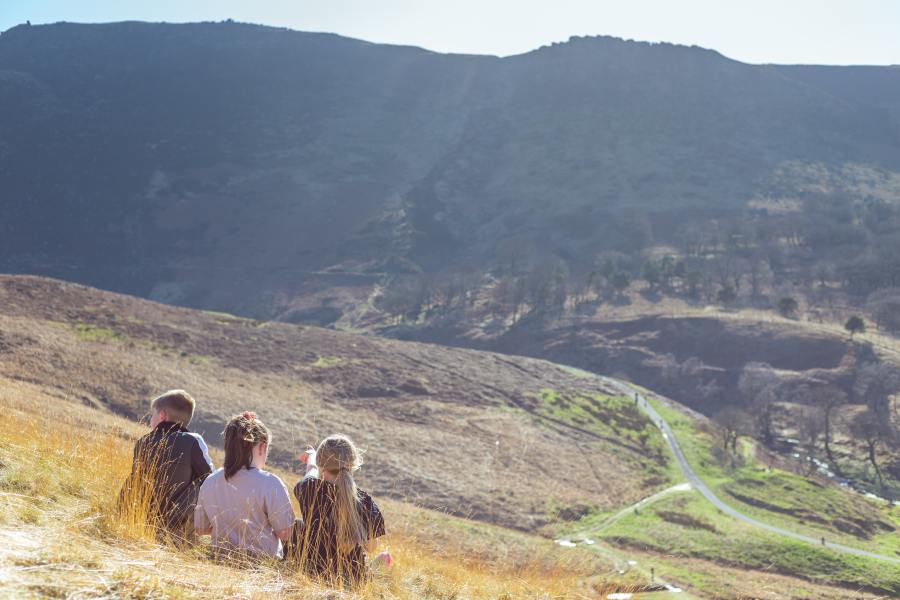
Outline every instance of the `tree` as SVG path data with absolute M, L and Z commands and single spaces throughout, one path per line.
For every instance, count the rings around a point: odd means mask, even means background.
M 882 420 L 874 411 L 867 407 L 853 418 L 850 423 L 851 434 L 865 443 L 867 459 L 875 471 L 876 479 L 880 489 L 884 490 L 883 476 L 878 461 L 878 451 L 882 445 L 896 446 L 896 434 L 892 429 L 889 422 Z
M 863 319 L 857 315 L 853 315 L 847 319 L 844 325 L 845 330 L 849 332 L 852 340 L 854 334 L 859 333 L 865 332 L 865 323 Z
M 686 291 L 689 297 L 695 299 L 699 298 L 700 294 L 700 288 L 703 278 L 702 273 L 696 270 L 691 270 L 686 272 L 684 279 L 685 283 Z
M 427 306 L 433 296 L 434 290 L 430 281 L 422 277 L 413 276 L 399 279 L 392 281 L 383 292 L 378 303 L 380 307 L 400 321 L 410 319 L 414 320 L 419 317 L 423 308 Z
M 514 325 L 518 322 L 527 295 L 526 284 L 524 278 L 520 277 L 505 276 L 499 280 L 493 289 L 492 297 L 495 305 L 502 316 L 510 316 Z
M 782 297 L 777 304 L 778 312 L 783 316 L 787 318 L 794 318 L 799 305 L 793 297 Z
M 533 311 L 541 312 L 549 305 L 552 291 L 553 273 L 552 267 L 547 264 L 540 264 L 533 267 L 528 276 L 525 282 L 527 302 L 531 307 Z
M 650 259 L 643 264 L 641 274 L 642 278 L 648 283 L 650 291 L 655 291 L 658 286 L 662 283 L 663 279 L 660 264 L 652 259 Z
M 578 306 L 587 301 L 589 295 L 594 289 L 600 277 L 598 270 L 592 270 L 585 274 L 584 278 L 578 278 L 572 288 L 573 299 L 576 306 Z
M 774 277 L 768 261 L 761 257 L 756 257 L 750 260 L 748 267 L 748 276 L 750 287 L 750 291 L 752 299 L 756 300 L 760 298 L 764 287 L 770 285 Z
M 891 422 L 890 406 L 891 396 L 900 391 L 900 369 L 887 363 L 868 363 L 858 368 L 853 387 L 853 392 L 856 400 L 864 403 L 881 419 L 887 423 Z
M 726 307 L 732 304 L 737 298 L 737 294 L 734 288 L 731 284 L 724 284 L 718 292 L 716 298 L 719 303 Z
M 819 441 L 823 437 L 825 430 L 825 418 L 823 410 L 819 406 L 813 405 L 803 406 L 800 412 L 798 422 L 798 431 L 801 448 L 809 459 L 815 456 Z M 807 465 L 808 468 L 807 475 L 811 474 L 815 468 L 815 464 L 812 460 L 808 460 Z
M 869 295 L 866 301 L 866 306 L 873 316 L 877 327 L 886 329 L 890 331 L 900 331 L 900 289 L 896 288 L 890 288 L 879 290 Z
M 569 295 L 568 284 L 570 276 L 569 270 L 565 263 L 561 262 L 554 267 L 551 283 L 550 304 L 553 312 L 561 317 L 565 312 L 566 303 Z
M 837 387 L 829 386 L 821 389 L 818 393 L 817 404 L 822 409 L 824 431 L 823 432 L 823 444 L 826 456 L 836 472 L 840 472 L 830 445 L 833 438 L 832 433 L 837 421 L 838 408 L 847 403 L 847 395 Z
M 778 399 L 781 383 L 773 368 L 769 364 L 758 362 L 752 362 L 746 364 L 742 370 L 738 383 L 738 388 L 741 393 L 749 402 L 753 409 L 757 429 L 766 445 L 771 447 L 774 441 L 773 422 L 773 405 Z
M 628 288 L 631 282 L 631 277 L 626 271 L 616 271 L 613 275 L 611 281 L 612 284 L 617 293 L 620 294 Z
M 739 436 L 751 432 L 752 418 L 748 412 L 741 408 L 733 406 L 728 406 L 717 412 L 713 419 L 722 428 L 722 435 L 723 449 L 728 451 L 730 447 L 733 456 L 737 454 L 736 445 Z

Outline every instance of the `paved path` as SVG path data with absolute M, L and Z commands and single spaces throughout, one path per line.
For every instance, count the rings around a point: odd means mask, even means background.
M 764 523 L 739 512 L 719 499 L 694 471 L 686 459 L 676 440 L 674 433 L 669 425 L 638 390 L 620 381 L 603 376 L 595 375 L 624 395 L 633 397 L 637 394 L 639 407 L 654 421 L 661 430 L 687 481 L 709 501 L 721 511 L 737 519 L 749 524 L 783 536 L 817 545 L 822 545 L 822 540 Z M 900 564 L 900 559 L 826 541 L 825 547 L 840 552 Z

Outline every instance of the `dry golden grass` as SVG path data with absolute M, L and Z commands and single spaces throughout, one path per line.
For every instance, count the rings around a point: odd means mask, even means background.
M 276 563 L 241 569 L 207 561 L 203 547 L 181 548 L 159 542 L 141 517 L 141 502 L 123 514 L 115 511 L 119 491 L 130 469 L 133 441 L 144 429 L 119 417 L 66 400 L 37 385 L 0 379 L 0 398 L 4 413 L 0 423 L 0 595 L 47 597 L 109 597 L 260 598 L 282 597 L 329 598 L 359 597 L 368 599 L 601 598 L 614 588 L 596 574 L 608 571 L 600 555 L 587 551 L 559 553 L 552 542 L 443 515 L 396 502 L 383 502 L 390 532 L 380 545 L 391 550 L 396 559 L 393 569 L 371 580 L 359 594 L 330 590 Z M 288 483 L 295 476 L 279 473 Z

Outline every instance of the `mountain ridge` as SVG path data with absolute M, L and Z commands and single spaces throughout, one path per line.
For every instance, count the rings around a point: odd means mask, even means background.
M 52 275 L 164 301 L 270 318 L 290 310 L 295 299 L 319 294 L 343 312 L 359 305 L 388 274 L 497 271 L 498 247 L 518 239 L 534 247 L 530 260 L 563 260 L 575 274 L 604 252 L 641 253 L 678 245 L 677 234 L 690 218 L 747 221 L 754 199 L 805 194 L 790 169 L 811 171 L 810 187 L 847 179 L 848 166 L 859 165 L 871 174 L 867 189 L 885 184 L 900 168 L 900 73 L 894 69 L 751 66 L 696 47 L 621 41 L 611 37 L 582 38 L 509 57 L 438 54 L 413 47 L 381 45 L 337 36 L 232 23 L 17 26 L 0 37 L 0 185 L 4 190 L 0 271 Z M 366 285 L 346 284 L 316 275 L 323 272 L 370 273 Z M 853 95 L 857 78 L 867 82 L 868 95 Z

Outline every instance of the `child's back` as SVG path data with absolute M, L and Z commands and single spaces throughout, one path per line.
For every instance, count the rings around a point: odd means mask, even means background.
M 337 490 L 335 485 L 318 477 L 306 477 L 295 486 L 294 492 L 297 497 L 303 519 L 294 533 L 295 557 L 309 574 L 335 578 L 349 582 L 358 582 L 366 576 L 366 551 L 362 545 L 356 544 L 347 552 L 340 552 L 338 548 L 337 531 Z M 385 524 L 379 509 L 369 494 L 357 488 L 357 509 L 366 538 L 372 540 L 385 534 Z
M 282 544 L 275 532 L 291 528 L 294 521 L 294 515 L 287 490 L 280 478 L 273 474 L 257 468 L 245 468 L 237 471 L 230 478 L 226 478 L 224 469 L 217 470 L 202 485 L 195 515 L 195 523 L 199 529 L 209 528 L 214 555 L 227 555 L 232 552 L 277 558 L 282 558 Z
M 192 518 L 199 488 L 203 481 L 212 471 L 212 465 L 205 442 L 199 434 L 190 432 L 179 424 L 167 421 L 161 423 L 152 431 L 139 439 L 136 444 L 132 471 L 133 477 L 149 477 L 152 481 L 152 496 L 151 505 L 154 518 L 158 517 L 165 528 L 171 531 L 180 531 Z
M 212 472 L 212 464 L 206 444 L 199 434 L 190 432 L 183 424 L 190 421 L 193 413 L 193 399 L 184 392 L 177 390 L 163 395 L 153 401 L 152 430 L 138 440 L 135 446 L 131 476 L 122 496 L 130 502 L 140 502 L 141 494 L 149 494 L 150 520 L 171 533 L 183 534 L 191 522 L 200 486 L 205 478 Z
M 272 434 L 253 412 L 246 412 L 231 418 L 225 429 L 225 455 L 224 466 L 206 479 L 201 487 L 194 515 L 195 531 L 201 535 L 211 534 L 213 554 L 218 557 L 267 557 L 280 559 L 283 555 L 282 543 L 289 539 L 294 519 L 294 514 L 287 488 L 279 477 L 264 470 Z
M 303 459 L 307 464 L 307 474 L 295 487 L 294 492 L 298 500 L 303 520 L 294 530 L 292 555 L 307 573 L 351 585 L 359 584 L 366 576 L 366 552 L 374 550 L 376 538 L 385 534 L 384 520 L 376 504 L 368 494 L 357 487 L 352 474 L 362 466 L 362 454 L 348 437 L 341 435 L 332 435 L 322 441 L 316 451 L 310 450 Z

